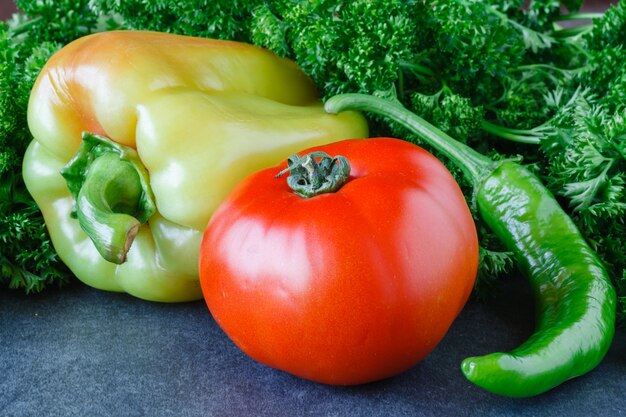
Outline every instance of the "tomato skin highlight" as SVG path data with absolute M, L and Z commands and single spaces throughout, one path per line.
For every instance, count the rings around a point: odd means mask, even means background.
M 478 264 L 478 241 L 472 217 L 457 183 L 439 160 L 421 148 L 397 139 L 378 138 L 348 140 L 306 150 L 301 155 L 317 150 L 347 157 L 352 168 L 349 180 L 337 192 L 306 198 L 296 195 L 288 186 L 285 178 L 274 178 L 287 163 L 252 174 L 242 181 L 216 211 L 205 232 L 200 252 L 200 281 L 207 305 L 215 320 L 240 349 L 259 362 L 304 378 L 327 384 L 348 385 L 370 382 L 398 374 L 417 364 L 438 344 L 466 302 L 473 287 Z

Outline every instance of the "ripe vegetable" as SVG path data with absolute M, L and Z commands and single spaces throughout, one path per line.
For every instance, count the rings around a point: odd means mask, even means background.
M 125 292 L 149 300 L 173 302 L 202 298 L 196 265 L 202 232 L 215 208 L 239 180 L 255 170 L 280 162 L 285 156 L 304 147 L 367 134 L 366 121 L 357 113 L 339 117 L 325 114 L 311 80 L 292 62 L 263 49 L 246 44 L 151 32 L 117 31 L 85 36 L 65 47 L 48 61 L 33 88 L 28 110 L 29 126 L 34 138 L 25 155 L 23 165 L 24 182 L 41 210 L 57 253 L 82 282 L 97 288 Z
M 472 289 L 478 265 L 478 244 L 474 223 L 461 191 L 451 175 L 436 158 L 417 146 L 396 139 L 378 138 L 344 141 L 307 150 L 289 159 L 290 180 L 275 177 L 285 168 L 286 163 L 253 174 L 240 183 L 221 205 L 212 218 L 203 238 L 200 254 L 200 280 L 207 305 L 218 323 L 239 347 L 257 361 L 307 379 L 330 384 L 357 384 L 384 378 L 401 372 L 416 364 L 436 346 L 462 308 Z
M 348 94 L 333 97 L 326 102 L 325 109 L 331 113 L 356 109 L 383 115 L 404 126 L 451 159 L 464 173 L 474 185 L 474 197 L 481 216 L 508 249 L 513 252 L 519 265 L 528 278 L 536 296 L 537 330 L 527 341 L 509 353 L 497 353 L 465 359 L 461 369 L 469 380 L 492 392 L 511 397 L 527 397 L 542 393 L 569 379 L 585 374 L 597 366 L 610 347 L 615 330 L 616 294 L 606 270 L 596 254 L 585 241 L 571 219 L 561 208 L 552 195 L 535 176 L 522 166 L 512 161 L 495 162 L 450 137 L 400 105 L 375 97 L 358 94 Z
M 626 227 L 622 221 L 626 213 L 626 159 L 623 111 L 625 55 L 626 1 L 616 2 L 603 14 L 576 13 L 582 1 L 563 2 L 510 0 L 498 1 L 463 0 L 391 1 L 354 0 L 350 2 L 320 1 L 201 0 L 190 2 L 175 0 L 109 0 L 43 1 L 15 0 L 20 13 L 0 26 L 0 53 L 7 61 L 0 71 L 0 182 L 7 203 L 0 207 L 0 238 L 3 242 L 0 283 L 37 291 L 47 284 L 65 282 L 42 224 L 42 217 L 26 191 L 19 175 L 22 155 L 30 139 L 25 116 L 29 92 L 37 72 L 51 52 L 81 35 L 113 28 L 156 31 L 251 42 L 293 60 L 311 76 L 325 98 L 345 91 L 389 95 L 455 138 L 485 153 L 505 158 L 520 155 L 535 168 L 540 179 L 558 199 L 606 266 L 617 288 L 621 321 L 626 323 Z M 481 263 L 474 294 L 481 299 L 493 295 L 494 279 L 512 270 L 513 258 L 475 213 L 481 246 Z M 589 106 L 567 106 L 579 88 L 593 93 Z M 390 124 L 370 121 L 371 136 L 390 135 Z M 541 146 L 507 142 L 493 135 L 524 140 L 541 138 Z M 577 26 L 565 29 L 559 26 L 564 19 Z M 582 9 L 598 9 L 586 1 Z M 406 132 L 391 132 L 393 136 L 406 137 Z M 462 189 L 470 186 L 458 175 Z

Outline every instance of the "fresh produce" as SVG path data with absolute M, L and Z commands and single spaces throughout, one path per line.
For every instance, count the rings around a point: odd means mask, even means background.
M 67 282 L 70 277 L 50 244 L 42 216 L 22 182 L 21 158 L 31 138 L 25 119 L 29 92 L 39 71 L 53 52 L 82 35 L 110 29 L 151 30 L 206 37 L 238 40 L 262 46 L 293 60 L 311 77 L 325 98 L 344 92 L 360 92 L 395 99 L 447 133 L 496 160 L 520 159 L 549 189 L 600 258 L 618 291 L 618 321 L 626 324 L 626 196 L 626 140 L 624 116 L 626 2 L 620 1 L 602 14 L 578 14 L 582 1 L 515 0 L 333 1 L 200 0 L 188 3 L 175 0 L 79 0 L 15 1 L 22 12 L 0 26 L 0 201 L 0 282 L 30 292 Z M 478 298 L 498 295 L 489 289 L 498 283 L 495 278 L 519 265 L 512 250 L 488 226 L 471 203 L 479 235 L 481 260 L 474 295 Z M 369 120 L 372 136 L 390 135 L 417 140 L 408 130 L 381 117 Z M 469 200 L 473 196 L 472 186 L 442 154 L 443 160 L 459 181 Z M 585 18 L 586 22 L 564 29 L 563 24 Z
M 523 344 L 509 353 L 499 353 L 465 359 L 461 369 L 469 380 L 486 389 L 499 394 L 514 397 L 527 397 L 542 393 L 569 379 L 590 371 L 601 361 L 611 344 L 614 335 L 616 304 L 615 291 L 603 264 L 582 237 L 570 218 L 540 181 L 524 167 L 510 160 L 496 162 L 460 143 L 396 103 L 365 95 L 347 94 L 333 97 L 326 102 L 325 109 L 331 113 L 357 109 L 387 116 L 408 128 L 457 164 L 474 186 L 474 196 L 478 211 L 487 224 L 515 256 L 518 263 L 530 282 L 536 297 L 537 328 L 534 334 Z
M 623 219 L 626 212 L 623 103 L 625 71 L 623 34 L 626 27 L 626 2 L 619 2 L 602 14 L 578 13 L 581 1 L 464 0 L 315 2 L 218 0 L 186 2 L 174 0 L 80 1 L 54 0 L 39 2 L 16 0 L 21 13 L 1 26 L 0 54 L 6 63 L 0 72 L 0 156 L 0 182 L 7 198 L 0 214 L 0 237 L 3 243 L 1 278 L 9 285 L 33 291 L 68 280 L 48 240 L 41 216 L 20 179 L 21 156 L 30 139 L 25 117 L 28 94 L 39 69 L 54 50 L 76 38 L 92 32 L 116 28 L 160 31 L 249 42 L 268 48 L 297 62 L 313 79 L 326 98 L 341 92 L 360 92 L 397 98 L 407 107 L 456 138 L 495 158 L 520 157 L 540 177 L 578 226 L 587 242 L 598 252 L 618 290 L 618 317 L 626 317 L 626 228 Z M 474 297 L 494 296 L 495 279 L 516 265 L 512 256 L 475 212 L 481 247 L 481 262 Z M 371 135 L 406 137 L 408 133 L 381 119 L 371 120 Z M 471 186 L 457 175 L 469 199 Z M 574 27 L 563 29 L 565 21 Z
M 24 157 L 23 175 L 26 186 L 40 208 L 58 255 L 81 281 L 100 289 L 127 292 L 143 299 L 172 302 L 201 298 L 197 262 L 201 235 L 214 209 L 240 179 L 255 170 L 272 165 L 300 148 L 367 134 L 367 124 L 357 112 L 337 117 L 324 113 L 311 80 L 294 64 L 263 49 L 246 44 L 151 32 L 113 31 L 86 36 L 65 46 L 46 63 L 33 88 L 28 109 L 29 126 L 34 138 Z
M 473 287 L 478 263 L 478 241 L 472 217 L 459 187 L 442 163 L 421 148 L 397 139 L 375 138 L 343 141 L 303 151 L 279 165 L 253 174 L 242 181 L 218 208 L 207 227 L 200 252 L 200 280 L 208 307 L 218 323 L 238 346 L 253 358 L 267 365 L 319 382 L 342 385 L 364 383 L 397 374 L 416 364 L 437 345 L 463 307 Z
M 18 288 L 28 293 L 35 293 L 49 287 L 59 287 L 71 281 L 71 274 L 59 259 L 51 243 L 40 211 L 25 187 L 21 175 L 22 158 L 25 150 L 32 139 L 26 120 L 27 106 L 31 89 L 41 68 L 50 56 L 62 45 L 92 30 L 96 25 L 96 16 L 86 13 L 86 0 L 59 2 L 20 2 L 19 7 L 33 17 L 20 13 L 8 22 L 0 22 L 0 243 L 0 283 L 2 287 Z
M 324 90 L 325 97 L 348 92 L 359 92 L 395 99 L 451 136 L 496 159 L 518 158 L 542 180 L 576 224 L 587 242 L 598 253 L 618 291 L 618 317 L 626 317 L 626 144 L 624 106 L 626 71 L 625 61 L 626 1 L 621 1 L 602 14 L 578 14 L 582 1 L 465 0 L 316 2 L 294 2 L 278 0 L 254 7 L 250 33 L 254 43 L 267 47 L 295 60 Z M 490 291 L 495 278 L 518 264 L 512 254 L 475 211 L 481 246 L 481 265 L 474 296 L 492 297 L 498 292 Z M 411 132 L 375 117 L 370 120 L 371 134 L 409 138 Z M 470 199 L 472 186 L 460 175 L 456 176 Z M 132 24 L 135 20 L 119 6 L 110 6 L 124 15 L 125 22 Z M 510 140 L 511 132 L 516 139 L 534 137 L 534 143 L 520 143 Z M 446 161 L 447 166 L 456 175 L 459 171 Z M 185 30 L 175 22 L 171 30 Z

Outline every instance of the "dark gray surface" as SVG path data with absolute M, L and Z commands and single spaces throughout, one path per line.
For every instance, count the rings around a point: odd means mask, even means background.
M 239 351 L 216 325 L 203 302 L 170 305 L 145 302 L 126 295 L 102 292 L 76 284 L 62 290 L 28 297 L 12 291 L 0 291 L 0 416 L 81 416 L 364 416 L 617 416 L 626 414 L 626 336 L 620 332 L 604 362 L 588 375 L 571 381 L 544 395 L 530 399 L 507 399 L 485 392 L 466 381 L 458 368 L 463 357 L 514 347 L 532 331 L 532 302 L 525 282 L 511 278 L 497 299 L 487 304 L 469 303 L 438 347 L 419 365 L 399 376 L 385 381 L 356 387 L 331 387 L 299 379 L 256 363 Z

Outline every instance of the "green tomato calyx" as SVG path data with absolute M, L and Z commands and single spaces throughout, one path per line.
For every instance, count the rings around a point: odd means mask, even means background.
M 288 158 L 288 167 L 277 174 L 276 179 L 288 172 L 287 182 L 290 188 L 298 195 L 305 198 L 311 198 L 318 195 L 328 193 L 333 193 L 337 191 L 348 181 L 350 173 L 350 165 L 347 158 L 339 155 L 334 157 L 320 151 L 308 153 L 302 157 L 296 154 Z

